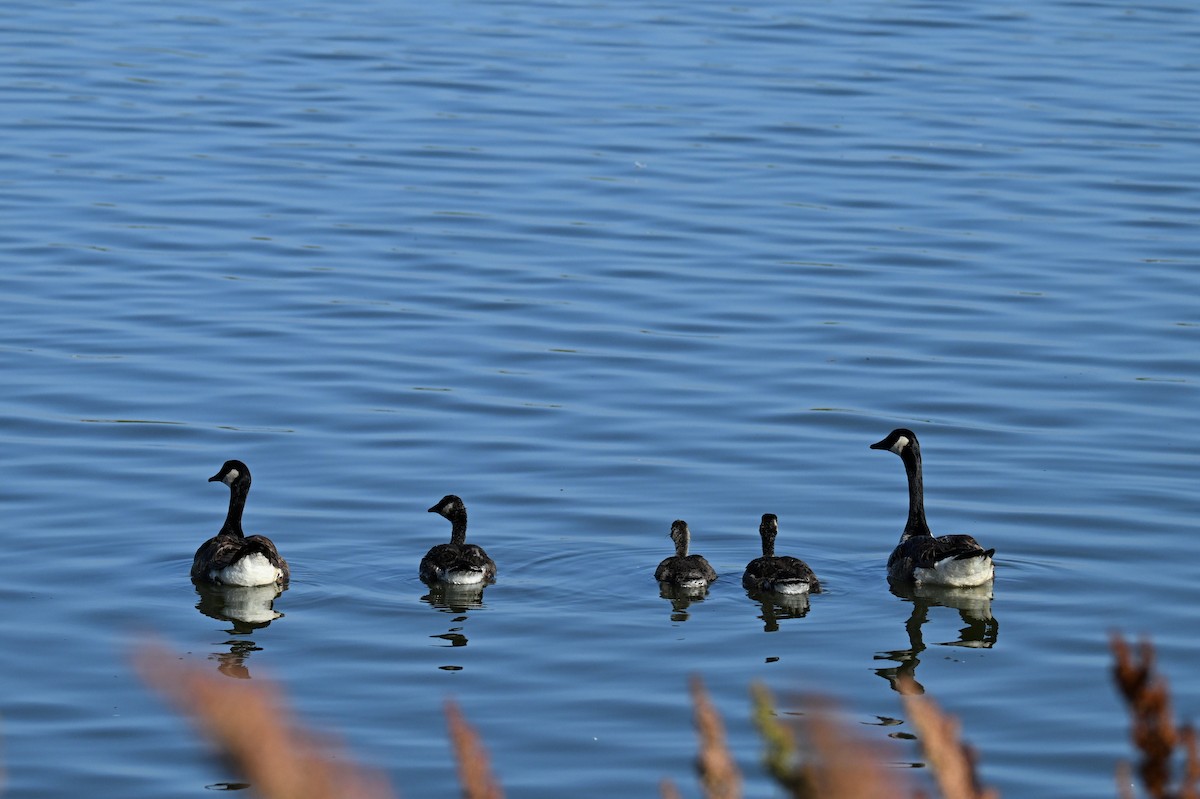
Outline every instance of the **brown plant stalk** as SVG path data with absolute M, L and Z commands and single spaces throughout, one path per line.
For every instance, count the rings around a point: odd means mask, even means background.
M 1136 772 L 1145 792 L 1153 799 L 1198 799 L 1198 785 L 1200 781 L 1200 757 L 1195 730 L 1187 725 L 1176 726 L 1172 718 L 1168 682 L 1155 669 L 1155 650 L 1149 641 L 1142 641 L 1136 651 L 1121 637 L 1115 633 L 1110 642 L 1115 657 L 1114 680 L 1127 705 L 1132 718 L 1131 737 L 1140 754 Z M 1117 773 L 1123 796 L 1130 796 L 1128 768 L 1120 768 Z M 1181 757 L 1183 761 L 1183 774 L 1178 785 L 1173 784 L 1174 762 Z
M 694 676 L 689 683 L 693 701 L 695 721 L 700 744 L 697 766 L 706 799 L 741 799 L 741 776 L 727 744 L 722 720 L 712 703 L 699 677 Z
M 352 763 L 332 744 L 305 731 L 289 716 L 276 689 L 267 684 L 251 684 L 219 677 L 182 662 L 165 651 L 147 647 L 135 659 L 141 676 L 182 710 L 210 738 L 222 756 L 265 799 L 391 799 L 393 795 L 382 777 Z
M 503 791 L 492 775 L 486 750 L 479 735 L 467 722 L 458 706 L 452 702 L 446 702 L 446 711 L 452 744 L 458 764 L 458 772 L 463 792 L 464 799 L 503 799 Z
M 1000 799 L 996 790 L 982 785 L 976 772 L 976 757 L 973 749 L 959 740 L 959 723 L 954 717 L 942 711 L 931 698 L 920 694 L 915 682 L 909 677 L 905 677 L 899 683 L 906 710 L 918 734 L 922 749 L 943 799 Z
M 856 735 L 852 734 L 837 720 L 831 706 L 817 699 L 810 700 L 799 728 L 805 752 L 803 756 L 791 725 L 779 721 L 770 692 L 765 686 L 757 685 L 753 688 L 755 722 L 766 747 L 764 761 L 768 772 L 793 799 L 895 799 L 906 794 L 902 788 L 906 781 L 893 770 L 886 767 L 880 753 Z

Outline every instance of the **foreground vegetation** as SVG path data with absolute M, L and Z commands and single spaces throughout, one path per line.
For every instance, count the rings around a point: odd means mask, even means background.
M 162 651 L 150 650 L 138 657 L 142 676 L 191 718 L 238 774 L 264 799 L 392 799 L 395 795 L 382 775 L 354 764 L 330 742 L 305 730 L 290 717 L 276 688 L 215 677 Z M 754 687 L 753 715 L 763 741 L 765 768 L 786 796 L 800 799 L 894 799 L 938 796 L 944 799 L 998 799 L 999 792 L 980 783 L 974 751 L 960 739 L 958 722 L 908 683 L 901 685 L 906 713 L 914 726 L 931 779 L 929 786 L 908 785 L 908 775 L 889 765 L 880 750 L 852 733 L 820 702 L 793 725 L 781 722 L 769 692 L 762 686 Z M 1155 670 L 1155 652 L 1149 641 L 1133 646 L 1118 636 L 1113 636 L 1114 681 L 1129 710 L 1137 764 L 1117 766 L 1117 792 L 1122 799 L 1134 798 L 1134 778 L 1150 799 L 1200 799 L 1200 757 L 1195 730 L 1173 721 L 1167 680 Z M 725 740 L 723 723 L 698 677 L 691 684 L 699 750 L 696 767 L 704 799 L 740 799 L 743 779 Z M 484 744 L 455 704 L 447 703 L 446 711 L 464 799 L 500 799 L 504 792 L 492 772 Z M 667 780 L 660 789 L 663 799 L 679 799 L 679 789 Z

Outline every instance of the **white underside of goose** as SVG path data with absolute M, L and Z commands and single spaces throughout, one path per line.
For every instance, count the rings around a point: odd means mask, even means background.
M 260 552 L 255 552 L 241 558 L 226 568 L 219 570 L 211 570 L 208 575 L 210 580 L 227 585 L 240 586 L 257 586 L 266 585 L 277 582 L 282 576 L 281 570 L 270 563 L 268 559 Z
M 968 587 L 982 585 L 994 577 L 994 565 L 990 557 L 982 553 L 978 556 L 964 559 L 946 558 L 938 562 L 931 568 L 914 568 L 911 578 L 915 583 L 956 587 Z M 896 575 L 903 579 L 909 579 L 910 575 Z
M 481 569 L 469 569 L 437 570 L 434 575 L 435 579 L 440 582 L 452 585 L 477 585 L 485 582 L 485 572 Z
M 768 583 L 765 587 L 769 590 L 778 594 L 793 595 L 805 595 L 810 593 L 810 584 L 803 581 L 789 581 L 787 582 L 780 582 Z

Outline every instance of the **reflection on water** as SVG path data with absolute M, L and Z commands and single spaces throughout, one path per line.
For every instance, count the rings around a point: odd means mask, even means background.
M 286 588 L 274 584 L 259 586 L 227 586 L 196 582 L 195 586 L 200 599 L 196 606 L 201 613 L 212 618 L 233 623 L 235 633 L 246 634 L 253 630 L 265 627 L 284 614 L 273 609 L 273 602 Z
M 660 597 L 669 601 L 672 607 L 671 620 L 675 622 L 685 622 L 690 616 L 688 609 L 693 602 L 702 602 L 708 596 L 708 586 L 685 587 L 666 582 L 659 582 Z
M 221 621 L 230 622 L 232 626 L 227 632 L 236 637 L 225 642 L 230 651 L 213 653 L 211 657 L 218 662 L 218 670 L 225 675 L 240 679 L 250 679 L 250 674 L 245 662 L 251 653 L 261 649 L 249 636 L 255 631 L 266 627 L 274 620 L 285 615 L 273 609 L 273 602 L 287 588 L 276 585 L 251 586 L 253 587 L 214 585 L 202 582 L 193 582 L 199 597 L 196 607 L 202 614 Z
M 438 612 L 452 614 L 451 624 L 445 632 L 432 634 L 431 638 L 443 640 L 451 647 L 464 647 L 469 643 L 463 626 L 468 619 L 468 611 L 485 608 L 483 601 L 484 585 L 457 585 L 440 583 L 429 587 L 429 592 L 421 598 Z M 442 666 L 438 668 L 452 670 L 460 670 L 461 666 Z
M 472 609 L 479 609 L 484 607 L 483 598 L 484 586 L 480 584 L 474 585 L 459 585 L 437 584 L 430 587 L 428 593 L 422 597 L 422 601 L 443 612 L 458 613 L 464 613 Z
M 965 626 L 959 630 L 957 639 L 951 641 L 935 642 L 934 646 L 958 646 L 976 648 L 991 648 L 997 641 L 999 624 L 992 614 L 993 585 L 991 581 L 980 586 L 961 588 L 891 584 L 892 593 L 914 605 L 905 625 L 909 640 L 909 648 L 876 653 L 875 659 L 895 661 L 898 665 L 875 670 L 878 675 L 888 680 L 891 687 L 899 692 L 897 681 L 903 676 L 909 676 L 918 691 L 924 694 L 924 688 L 916 679 L 916 669 L 920 661 L 919 655 L 926 649 L 922 628 L 928 619 L 931 607 L 944 607 L 956 610 Z
M 761 614 L 757 617 L 763 621 L 764 632 L 776 632 L 779 628 L 779 621 L 783 619 L 801 618 L 807 615 L 810 607 L 808 594 L 783 594 L 775 592 L 762 592 L 748 589 L 746 593 L 749 598 L 761 606 Z

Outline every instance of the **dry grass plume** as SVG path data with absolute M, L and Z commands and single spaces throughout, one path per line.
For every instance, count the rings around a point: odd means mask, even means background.
M 145 649 L 136 659 L 137 668 L 144 679 L 172 702 L 214 743 L 221 757 L 265 799 L 390 799 L 394 796 L 383 777 L 349 761 L 331 741 L 317 737 L 302 729 L 287 711 L 277 689 L 260 681 L 251 683 L 215 676 L 160 649 Z
M 488 755 L 478 734 L 467 722 L 458 706 L 452 702 L 447 702 L 446 711 L 452 744 L 457 760 L 459 777 L 464 799 L 503 799 L 504 794 L 500 786 L 491 773 Z
M 1198 799 L 1197 786 L 1200 782 L 1200 756 L 1198 752 L 1196 731 L 1189 725 L 1177 725 L 1173 722 L 1168 682 L 1155 669 L 1155 650 L 1149 641 L 1143 641 L 1135 650 L 1121 636 L 1113 634 L 1111 645 L 1115 657 L 1114 680 L 1127 705 L 1132 721 L 1131 738 L 1140 755 L 1137 767 L 1137 775 L 1147 795 L 1153 799 Z M 1128 767 L 1122 766 L 1118 771 L 1118 783 L 1122 797 L 1132 797 Z M 1175 779 L 1176 763 L 1181 760 L 1182 774 Z

